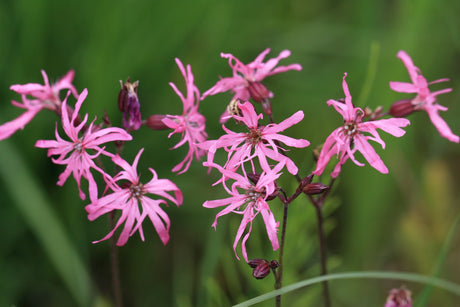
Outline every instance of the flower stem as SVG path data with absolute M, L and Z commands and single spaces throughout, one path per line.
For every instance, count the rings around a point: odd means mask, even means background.
M 326 243 L 325 236 L 323 228 L 323 221 L 324 221 L 322 213 L 322 206 L 318 205 L 319 204 L 314 204 L 316 211 L 318 226 L 318 235 L 320 247 L 321 269 L 321 276 L 327 275 L 327 264 L 326 266 L 327 258 Z M 322 284 L 322 288 L 324 304 L 325 307 L 330 307 L 330 300 L 328 282 L 323 280 Z
M 111 248 L 110 254 L 111 264 L 112 286 L 114 297 L 116 307 L 122 307 L 123 303 L 121 289 L 121 285 L 119 269 L 118 260 L 118 252 L 114 236 L 110 237 L 110 250 Z M 115 214 L 113 210 L 109 215 L 109 221 L 110 227 L 112 230 L 115 226 Z
M 281 240 L 279 252 L 279 266 L 277 270 L 277 274 L 275 276 L 276 281 L 275 282 L 275 290 L 281 288 L 282 286 L 283 264 L 283 255 L 285 239 L 287 220 L 289 203 L 284 203 L 283 206 L 284 206 L 283 221 L 282 227 Z M 280 307 L 281 305 L 281 295 L 277 295 L 279 296 L 276 296 L 276 307 Z
M 317 218 L 317 224 L 318 236 L 320 248 L 321 272 L 321 276 L 327 275 L 327 258 L 326 239 L 324 231 L 324 221 L 322 209 L 326 198 L 327 198 L 336 179 L 332 178 L 328 188 L 322 195 L 317 198 L 315 198 L 309 194 L 309 198 L 313 205 L 315 209 Z M 324 304 L 325 307 L 330 307 L 330 297 L 328 283 L 327 281 L 322 281 L 322 288 Z

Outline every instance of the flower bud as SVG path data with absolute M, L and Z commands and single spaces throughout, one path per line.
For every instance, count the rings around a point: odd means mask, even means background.
M 412 104 L 412 100 L 410 99 L 402 99 L 404 100 L 399 100 L 393 103 L 388 113 L 392 116 L 397 117 L 405 117 L 417 110 L 415 106 Z
M 315 195 L 323 193 L 323 192 L 329 188 L 329 187 L 319 182 L 315 183 L 312 183 L 308 184 L 303 188 L 303 192 L 308 195 Z
M 384 307 L 412 307 L 412 305 L 411 292 L 402 286 L 400 289 L 392 289 L 389 294 L 386 303 Z
M 253 259 L 248 262 L 249 265 L 254 269 L 253 272 L 253 277 L 257 279 L 262 279 L 266 277 L 270 272 L 271 268 L 270 264 L 267 260 L 261 259 Z
M 165 124 L 164 124 L 162 120 L 167 117 L 164 115 L 155 114 L 148 117 L 145 123 L 146 126 L 153 130 L 162 130 L 171 129 Z
M 253 82 L 249 81 L 247 87 L 251 97 L 255 102 L 262 102 L 270 97 L 270 92 L 262 83 L 258 82 Z
M 139 99 L 138 100 L 137 91 L 139 81 L 131 83 L 129 77 L 124 85 L 120 80 L 121 88 L 118 98 L 118 105 L 121 112 L 123 112 L 123 125 L 125 129 L 129 131 L 134 130 L 138 130 L 142 124 Z

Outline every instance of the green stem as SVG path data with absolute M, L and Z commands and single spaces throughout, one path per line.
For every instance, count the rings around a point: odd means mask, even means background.
M 318 236 L 320 247 L 321 271 L 321 276 L 327 275 L 327 258 L 326 241 L 323 226 L 324 219 L 322 213 L 322 205 L 314 204 L 316 212 L 318 229 Z M 330 307 L 330 297 L 328 283 L 327 281 L 322 281 L 322 288 L 324 304 L 325 307 Z
M 281 240 L 279 252 L 279 266 L 277 270 L 275 285 L 275 289 L 280 289 L 282 286 L 283 264 L 283 257 L 285 238 L 287 221 L 288 211 L 289 204 L 284 203 L 283 223 L 282 227 Z M 276 306 L 279 307 L 281 306 L 281 295 L 277 295 L 279 296 L 276 296 Z
M 112 286 L 114 297 L 116 307 L 123 307 L 123 302 L 121 288 L 120 274 L 119 270 L 118 257 L 118 251 L 115 240 L 114 235 L 110 239 L 110 250 L 111 268 L 112 282 Z M 115 212 L 113 211 L 109 213 L 109 221 L 110 229 L 113 229 L 115 226 Z

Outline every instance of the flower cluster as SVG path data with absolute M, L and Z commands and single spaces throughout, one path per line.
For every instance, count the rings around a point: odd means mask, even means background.
M 23 128 L 39 111 L 45 108 L 55 112 L 60 118 L 60 125 L 56 123 L 54 140 L 36 140 L 36 147 L 48 149 L 48 155 L 55 164 L 64 165 L 65 169 L 59 176 L 58 185 L 62 186 L 72 174 L 76 182 L 81 200 L 87 199 L 82 187 L 82 178 L 87 181 L 90 204 L 86 206 L 88 217 L 91 221 L 106 213 L 121 211 L 121 215 L 115 227 L 100 241 L 110 238 L 122 223 L 126 223 L 117 242 L 118 245 L 124 245 L 130 237 L 138 230 L 143 241 L 144 237 L 142 227 L 142 221 L 148 216 L 164 244 L 168 243 L 169 237 L 170 220 L 167 215 L 159 206 L 168 200 L 179 206 L 182 202 L 182 193 L 175 184 L 166 179 L 159 179 L 155 171 L 149 168 L 154 177 L 146 184 L 140 183 L 136 168 L 139 158 L 143 150 L 139 151 L 132 166 L 118 155 L 111 152 L 105 147 L 110 143 L 116 143 L 117 152 L 121 152 L 121 147 L 125 142 L 134 139 L 125 129 L 110 126 L 110 122 L 106 116 L 102 124 L 96 124 L 96 118 L 88 124 L 88 114 L 80 115 L 81 108 L 88 95 L 86 88 L 79 95 L 72 83 L 75 73 L 71 71 L 54 85 L 50 85 L 46 73 L 41 71 L 46 84 L 42 85 L 33 83 L 11 86 L 12 90 L 20 94 L 22 98 L 22 104 L 13 101 L 14 105 L 28 110 L 14 120 L 0 126 L 0 139 L 8 138 L 19 129 Z M 128 131 L 137 130 L 142 124 L 137 93 L 138 82 L 131 84 L 128 79 L 121 91 L 119 98 L 120 109 L 123 113 L 123 123 Z M 124 169 L 113 177 L 102 168 L 101 157 L 107 157 L 118 167 Z M 95 177 L 95 173 L 100 174 L 104 182 L 104 197 L 98 197 L 98 183 Z M 74 108 L 68 102 L 70 93 L 77 99 Z M 64 100 L 60 100 L 60 92 L 63 88 L 69 90 Z M 61 126 L 68 140 L 62 138 L 59 132 Z M 146 194 L 153 194 L 163 198 L 159 199 L 147 197 Z M 113 193 L 106 193 L 109 188 Z M 167 193 L 174 192 L 174 196 Z M 121 181 L 121 186 L 116 185 Z M 127 186 L 125 181 L 130 182 Z
M 377 142 L 384 150 L 385 144 L 378 130 L 401 138 L 410 122 L 405 117 L 416 111 L 425 110 L 442 137 L 459 144 L 460 137 L 454 134 L 438 113 L 448 108 L 437 104 L 437 96 L 453 89 L 449 88 L 431 92 L 427 86 L 449 80 L 441 79 L 428 83 L 407 53 L 401 50 L 397 55 L 406 67 L 412 83 L 390 81 L 390 87 L 393 91 L 415 94 L 413 98 L 396 101 L 387 112 L 358 107 L 353 104 L 345 73 L 341 82 L 345 98 L 326 101 L 343 117 L 343 125 L 335 129 L 324 141 L 313 172 L 302 179 L 297 165 L 288 155 L 288 147 L 303 148 L 310 146 L 309 140 L 292 138 L 284 134 L 285 130 L 304 120 L 304 112 L 300 110 L 278 123 L 273 120 L 271 102 L 274 95 L 262 82 L 268 76 L 302 68 L 300 64 L 278 65 L 281 60 L 290 56 L 290 50 L 282 50 L 278 56 L 264 61 L 271 49 L 266 49 L 247 65 L 231 54 L 222 53 L 221 57 L 226 58 L 233 73 L 231 77 L 222 78 L 201 96 L 190 65 L 185 66 L 178 58 L 174 59 L 185 81 L 185 92 L 180 91 L 174 83 L 169 83 L 182 102 L 182 114 L 152 115 L 143 121 L 137 92 L 140 81 L 123 83 L 118 99 L 118 106 L 123 115 L 123 128 L 113 126 L 106 116 L 101 124 L 88 120 L 89 114 L 81 115 L 81 108 L 88 95 L 86 88 L 79 95 L 73 83 L 74 71 L 70 71 L 54 84 L 50 84 L 47 74 L 42 70 L 44 85 L 34 83 L 12 85 L 10 89 L 22 96 L 22 102 L 12 101 L 13 105 L 27 110 L 18 117 L 0 126 L 0 140 L 8 138 L 28 123 L 43 109 L 51 110 L 59 116 L 60 124 L 56 123 L 54 140 L 37 140 L 34 146 L 48 149 L 48 155 L 54 163 L 65 166 L 56 183 L 61 187 L 71 175 L 76 181 L 80 198 L 86 199 L 82 177 L 88 184 L 89 203 L 85 208 L 91 221 L 105 214 L 118 215 L 118 220 L 113 229 L 97 243 L 110 238 L 121 228 L 116 245 L 123 246 L 136 231 L 144 241 L 143 222 L 148 216 L 164 245 L 169 241 L 170 219 L 161 206 L 171 202 L 179 207 L 183 201 L 182 192 L 171 180 L 159 178 L 154 169 L 149 168 L 153 178 L 146 183 L 142 183 L 137 168 L 143 149 L 139 150 L 131 165 L 120 156 L 124 143 L 133 139 L 131 132 L 145 126 L 154 130 L 171 129 L 168 138 L 180 133 L 180 140 L 172 149 L 188 145 L 186 157 L 171 170 L 181 175 L 189 170 L 192 162 L 206 156 L 203 165 L 220 173 L 220 178 L 214 185 L 221 184 L 230 197 L 214 200 L 206 200 L 202 205 L 207 208 L 222 208 L 211 225 L 216 229 L 218 217 L 234 212 L 242 217 L 233 245 L 235 255 L 239 259 L 237 248 L 241 241 L 241 251 L 245 262 L 249 261 L 246 243 L 251 233 L 254 220 L 260 213 L 273 251 L 280 247 L 277 234 L 279 223 L 272 212 L 268 202 L 278 197 L 286 206 L 300 194 L 314 195 L 323 193 L 329 187 L 320 182 L 312 182 L 314 176 L 321 176 L 335 155 L 337 161 L 331 174 L 332 179 L 338 177 L 345 162 L 349 160 L 359 166 L 365 166 L 356 156 L 356 152 L 360 153 L 371 167 L 384 174 L 390 172 L 369 141 Z M 233 92 L 233 98 L 220 120 L 224 133 L 216 139 L 207 141 L 206 118 L 199 112 L 200 102 L 209 96 L 228 91 Z M 299 180 L 297 191 L 289 198 L 277 182 L 284 168 Z M 266 260 L 251 264 L 257 271 L 257 278 L 265 276 L 271 265 Z M 109 160 L 119 172 L 110 175 L 102 165 L 101 159 Z M 234 131 L 223 123 L 231 118 L 242 131 Z M 227 152 L 224 163 L 216 162 L 218 150 Z M 69 102 L 70 93 L 77 100 L 73 108 Z M 61 90 L 67 90 L 67 96 L 61 101 Z M 110 143 L 115 143 L 116 153 L 109 150 Z M 400 296 L 393 293 L 388 305 Z M 263 113 L 256 112 L 259 103 Z M 263 122 L 265 114 L 269 121 Z
M 225 199 L 206 201 L 203 206 L 209 208 L 227 206 L 217 214 L 213 226 L 216 230 L 218 217 L 232 212 L 243 215 L 233 246 L 236 256 L 239 260 L 236 250 L 238 243 L 242 239 L 242 250 L 243 258 L 248 262 L 246 243 L 252 230 L 252 222 L 260 212 L 263 219 L 269 239 L 274 251 L 279 248 L 277 233 L 279 224 L 276 220 L 267 202 L 275 197 L 277 192 L 277 186 L 276 181 L 281 174 L 281 170 L 286 166 L 288 171 L 295 176 L 298 172 L 298 168 L 292 160 L 286 156 L 283 145 L 299 148 L 307 147 L 310 143 L 306 140 L 292 138 L 279 133 L 300 122 L 304 117 L 304 113 L 299 111 L 278 124 L 272 122 L 266 125 L 259 123 L 263 118 L 263 114 L 257 114 L 253 105 L 248 101 L 251 97 L 255 102 L 261 102 L 274 96 L 260 82 L 267 76 L 293 69 L 300 70 L 301 66 L 297 64 L 275 68 L 280 59 L 288 57 L 291 53 L 287 50 L 282 51 L 278 57 L 263 63 L 264 58 L 270 50 L 266 49 L 252 62 L 245 65 L 229 53 L 221 56 L 229 59 L 229 64 L 233 71 L 233 77 L 223 79 L 217 82 L 215 86 L 203 94 L 203 98 L 220 92 L 231 91 L 235 93 L 231 110 L 220 118 L 232 118 L 247 129 L 243 132 L 234 132 L 223 125 L 224 135 L 217 139 L 204 142 L 199 146 L 208 151 L 207 160 L 203 165 L 217 169 L 223 176 L 218 182 L 222 182 L 226 191 L 232 196 Z M 227 159 L 223 167 L 213 161 L 216 153 L 222 147 L 227 153 Z M 251 174 L 246 173 L 246 164 L 250 164 Z M 227 185 L 227 180 L 234 180 L 230 189 Z M 247 234 L 243 235 L 248 227 Z

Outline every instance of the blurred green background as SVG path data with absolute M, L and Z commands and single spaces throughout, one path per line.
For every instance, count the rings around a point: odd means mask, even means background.
M 303 70 L 269 77 L 265 83 L 275 94 L 273 105 L 276 120 L 282 120 L 301 108 L 306 114 L 304 121 L 287 131 L 290 136 L 311 140 L 312 148 L 293 150 L 292 155 L 304 176 L 313 169 L 311 149 L 321 143 L 341 122 L 340 116 L 325 104 L 326 99 L 343 97 L 341 79 L 345 71 L 354 100 L 359 106 L 388 107 L 396 100 L 408 97 L 389 90 L 388 81 L 410 81 L 406 69 L 396 57 L 398 50 L 406 50 L 429 81 L 446 77 L 452 81 L 432 88 L 453 87 L 453 92 L 439 96 L 439 103 L 450 108 L 441 114 L 455 133 L 460 134 L 460 2 L 456 0 L 346 1 L 263 1 L 259 0 L 209 1 L 57 1 L 2 0 L 0 4 L 0 123 L 18 117 L 21 111 L 10 105 L 11 99 L 21 99 L 9 89 L 10 84 L 42 83 L 40 69 L 45 69 L 51 80 L 56 80 L 70 69 L 76 70 L 75 84 L 78 90 L 88 87 L 89 95 L 82 110 L 100 119 L 105 109 L 114 124 L 122 120 L 116 106 L 120 79 L 140 80 L 139 97 L 144 118 L 151 114 L 179 114 L 182 109 L 180 101 L 168 84 L 171 80 L 183 90 L 183 79 L 174 62 L 175 57 L 191 64 L 197 85 L 203 93 L 221 77 L 232 74 L 225 60 L 220 58 L 220 52 L 231 52 L 246 64 L 267 47 L 272 48 L 271 58 L 286 48 L 293 54 L 280 64 L 301 63 Z M 54 185 L 63 168 L 52 163 L 46 156 L 46 151 L 34 147 L 35 140 L 53 138 L 56 116 L 42 111 L 26 128 L 0 144 L 0 306 L 112 306 L 109 242 L 91 244 L 108 232 L 107 220 L 88 221 L 74 181 L 70 180 L 61 188 Z M 390 270 L 432 274 L 442 245 L 455 218 L 459 212 L 460 146 L 440 137 L 423 112 L 409 117 L 412 123 L 402 140 L 381 134 L 388 145 L 385 151 L 377 149 L 391 172 L 384 176 L 368 166 L 361 168 L 348 162 L 326 207 L 329 216 L 327 221 L 330 271 Z M 185 200 L 179 209 L 172 205 L 166 209 L 172 221 L 170 243 L 163 247 L 152 226 L 145 222 L 146 243 L 135 235 L 119 250 L 123 295 L 126 306 L 227 306 L 273 290 L 273 279 L 254 280 L 248 266 L 234 257 L 232 244 L 240 218 L 234 215 L 221 218 L 216 232 L 210 227 L 217 211 L 201 207 L 205 200 L 226 197 L 221 187 L 209 187 L 217 175 L 207 176 L 200 163 L 194 162 L 190 171 L 178 177 L 169 170 L 185 157 L 186 149 L 169 150 L 178 140 L 178 136 L 168 139 L 166 130 L 158 132 L 142 129 L 134 133 L 135 140 L 125 147 L 125 158 L 130 162 L 141 147 L 145 148 L 139 168 L 149 181 L 147 167 L 155 167 L 160 177 L 172 179 L 183 191 Z M 313 209 L 302 196 L 291 206 L 287 234 L 284 285 L 319 275 L 318 250 Z M 388 291 L 403 284 L 398 281 L 334 281 L 330 284 L 333 306 L 383 306 Z M 232 95 L 220 94 L 202 101 L 201 111 L 207 118 L 207 130 L 211 138 L 217 138 L 222 131 L 217 119 Z M 263 225 L 258 221 L 248 243 L 250 256 L 273 259 L 278 255 L 270 250 Z M 320 287 L 314 286 L 285 295 L 286 306 L 320 306 Z M 457 233 L 441 274 L 443 278 L 459 282 L 460 239 Z M 426 306 L 456 306 L 459 298 L 435 289 Z M 416 297 L 424 290 L 422 285 L 406 283 Z M 296 188 L 290 177 L 280 179 L 290 193 Z M 275 201 L 272 205 L 277 219 L 281 219 L 280 203 Z M 274 306 L 270 300 L 260 305 Z

